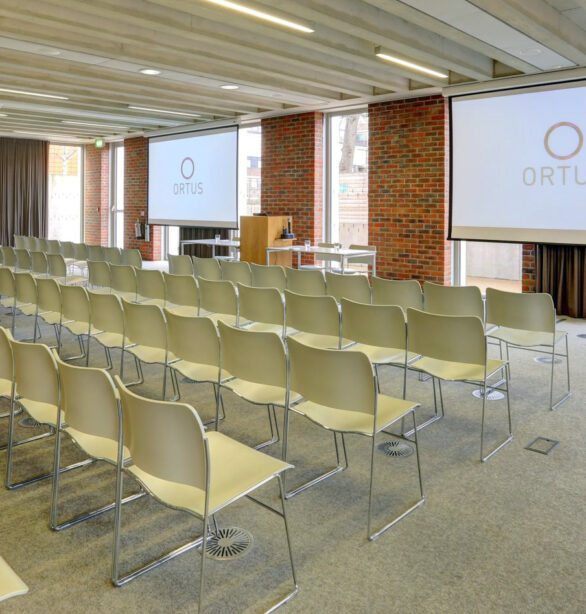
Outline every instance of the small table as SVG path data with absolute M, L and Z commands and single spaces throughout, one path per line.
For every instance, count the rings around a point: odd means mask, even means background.
M 278 252 L 292 252 L 297 253 L 298 268 L 300 267 L 302 254 L 326 255 L 340 261 L 341 269 L 341 273 L 343 274 L 349 262 L 354 259 L 359 258 L 370 257 L 372 265 L 372 274 L 376 276 L 376 251 L 351 249 L 345 248 L 331 248 L 312 246 L 308 248 L 297 245 L 295 246 L 278 247 L 274 246 L 266 248 L 267 264 L 270 264 L 270 254 Z
M 184 253 L 184 245 L 204 245 L 212 247 L 212 257 L 215 257 L 216 247 L 227 247 L 230 253 L 235 252 L 240 248 L 240 241 L 236 241 L 227 239 L 222 240 L 208 239 L 201 239 L 197 240 L 180 240 L 180 252 L 182 256 Z

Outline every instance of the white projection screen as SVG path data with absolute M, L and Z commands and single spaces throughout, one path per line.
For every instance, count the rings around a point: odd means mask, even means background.
M 237 188 L 238 176 L 238 131 L 236 126 L 153 138 L 149 139 L 148 182 L 148 219 L 150 224 L 218 228 L 238 228 Z
M 586 133 L 586 81 L 454 97 L 451 101 L 451 173 L 450 238 L 487 241 L 586 245 L 586 145 L 583 138 Z

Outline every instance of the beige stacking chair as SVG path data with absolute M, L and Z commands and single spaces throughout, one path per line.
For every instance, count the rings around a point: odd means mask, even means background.
M 37 251 L 36 248 L 37 247 L 36 238 L 31 236 L 23 236 L 22 239 L 22 245 L 18 246 L 15 243 L 15 247 L 24 249 L 28 249 L 30 251 Z
M 144 304 L 149 304 L 156 305 L 162 308 L 165 306 L 165 280 L 162 272 L 158 270 L 140 269 L 136 269 L 137 296 L 135 301 Z
M 32 269 L 32 261 L 31 256 L 29 251 L 25 249 L 15 249 L 14 251 L 16 260 L 15 267 L 15 271 L 28 272 Z
M 59 336 L 58 353 L 61 354 L 61 350 L 63 343 L 63 330 L 64 328 L 77 338 L 80 350 L 80 355 L 66 358 L 72 360 L 85 358 L 88 365 L 89 360 L 89 355 L 87 352 L 87 348 L 84 344 L 84 336 L 87 341 L 87 346 L 89 346 L 89 337 L 95 331 L 91 325 L 91 321 L 89 299 L 86 289 L 80 286 L 71 286 L 61 285 L 61 319 L 59 331 Z
M 326 283 L 326 294 L 333 297 L 338 301 L 345 298 L 357 302 L 371 304 L 371 290 L 368 279 L 365 275 L 343 275 L 326 271 L 325 275 Z
M 236 288 L 232 282 L 225 280 L 212 281 L 205 278 L 199 278 L 198 282 L 200 293 L 200 309 L 216 323 L 221 320 L 230 325 L 234 326 L 238 326 L 238 298 Z
M 61 249 L 60 253 L 64 258 L 68 266 L 68 267 L 72 267 L 75 262 L 75 243 L 66 241 L 61 243 Z
M 240 283 L 251 287 L 252 281 L 252 276 L 250 266 L 248 262 L 227 260 L 220 260 L 220 266 L 222 278 L 224 280 L 230 281 L 235 284 Z
M 480 290 L 477 286 L 445 286 L 429 282 L 424 282 L 423 286 L 424 300 L 424 310 L 427 312 L 441 315 L 464 316 L 475 316 L 480 318 L 483 323 L 485 322 L 484 304 Z
M 340 338 L 341 331 L 340 326 L 340 314 L 336 300 L 329 296 L 305 296 L 286 290 L 285 294 L 286 318 L 286 329 L 289 336 L 295 335 L 300 342 L 317 347 L 339 349 L 349 344 L 348 340 Z
M 127 265 L 110 265 L 110 274 L 112 291 L 125 300 L 135 302 L 137 295 L 137 285 L 135 269 L 131 266 Z
M 134 267 L 138 269 L 142 268 L 142 256 L 140 250 L 136 249 L 122 249 L 121 254 L 122 264 L 125 265 Z
M 47 240 L 46 244 L 47 248 L 46 252 L 48 256 L 49 255 L 61 254 L 61 245 L 59 240 Z
M 111 354 L 111 349 L 118 349 L 122 352 L 125 340 L 124 333 L 124 314 L 122 304 L 120 298 L 114 294 L 107 294 L 90 291 L 88 293 L 90 308 L 92 329 L 87 349 L 89 355 L 91 338 L 102 345 L 105 353 L 107 364 L 106 370 L 111 370 L 113 365 Z M 120 371 L 123 375 L 123 362 L 121 357 L 121 364 Z
M 287 285 L 287 289 L 298 294 L 313 296 L 322 296 L 326 295 L 326 289 L 325 278 L 321 270 L 309 270 L 286 268 Z
M 121 249 L 117 247 L 104 247 L 103 250 L 104 259 L 107 263 L 112 264 L 118 265 L 122 264 L 122 258 Z
M 87 259 L 95 261 L 106 261 L 105 253 L 103 247 L 98 245 L 88 245 L 88 255 Z
M 51 254 L 47 256 L 48 266 L 48 275 L 56 280 L 60 283 L 68 285 L 81 284 L 85 284 L 87 281 L 86 277 L 79 275 L 73 275 L 69 273 L 69 269 L 63 256 L 59 254 Z
M 556 315 L 552 297 L 545 293 L 532 293 L 522 294 L 487 288 L 486 294 L 487 326 L 495 326 L 487 334 L 505 345 L 507 362 L 509 362 L 509 347 L 547 354 L 551 359 L 549 408 L 554 411 L 571 396 L 569 356 L 568 337 L 567 332 L 556 328 Z M 554 377 L 556 357 L 565 359 L 566 369 L 567 389 L 554 404 Z M 565 350 L 556 351 L 557 344 L 565 344 Z
M 60 522 L 58 506 L 60 482 L 61 434 L 66 433 L 77 446 L 93 461 L 103 461 L 115 466 L 128 460 L 129 456 L 128 448 L 118 446 L 122 440 L 119 436 L 122 419 L 119 397 L 113 381 L 104 370 L 93 368 L 72 366 L 65 363 L 56 356 L 59 374 L 60 396 L 60 411 L 57 418 L 50 518 L 50 527 L 56 531 L 64 530 L 114 509 L 115 502 Z M 146 495 L 142 491 L 124 498 L 121 503 L 129 502 Z M 80 487 L 76 483 L 76 490 Z
M 14 247 L 17 249 L 28 249 L 28 246 L 27 237 L 19 235 L 14 235 Z
M 512 440 L 512 429 L 507 365 L 506 361 L 487 358 L 487 346 L 482 320 L 476 316 L 449 316 L 433 314 L 409 308 L 407 312 L 408 330 L 408 350 L 419 356 L 409 367 L 438 379 L 443 416 L 443 397 L 441 393 L 441 381 L 459 381 L 481 386 L 482 408 L 480 447 L 480 458 L 483 463 Z M 508 423 L 508 437 L 488 453 L 484 453 L 485 408 L 487 394 L 494 389 L 504 392 L 506 396 Z M 500 379 L 496 384 L 490 385 L 488 381 L 496 376 Z M 505 387 L 499 384 L 504 380 Z
M 253 331 L 275 332 L 281 336 L 285 337 L 285 306 L 283 297 L 279 289 L 268 287 L 252 287 L 238 284 L 239 314 L 239 325 Z
M 348 272 L 350 273 L 359 272 L 364 269 L 367 274 L 368 268 L 373 266 L 373 262 L 371 256 L 365 256 L 363 257 L 355 257 L 348 261 L 348 267 L 350 271 L 345 271 L 345 275 Z M 361 250 L 368 251 L 376 253 L 377 249 L 376 246 L 355 244 L 350 244 L 349 249 L 357 250 Z M 360 265 L 357 270 L 353 265 Z
M 250 403 L 267 407 L 271 438 L 255 446 L 256 449 L 261 449 L 279 441 L 279 431 L 275 407 L 286 408 L 289 395 L 287 384 L 287 357 L 282 337 L 272 332 L 257 332 L 234 328 L 219 321 L 218 326 L 220 335 L 221 367 L 233 377 L 220 384 Z M 292 404 L 300 397 L 293 393 Z M 220 426 L 216 422 L 216 430 Z
M 36 237 L 38 238 L 33 238 L 33 239 L 35 243 L 35 250 L 33 251 L 42 251 L 46 253 L 47 255 L 49 252 L 49 243 L 48 239 L 44 238 Z
M 281 291 L 285 290 L 287 286 L 287 279 L 285 270 L 282 266 L 276 265 L 262 265 L 250 263 L 252 278 L 252 286 L 262 288 L 275 288 Z
M 2 266 L 0 269 L 0 306 L 10 309 L 13 314 L 14 312 L 15 293 L 16 294 L 15 288 L 14 273 L 8 266 Z
M 229 505 L 246 497 L 281 516 L 284 522 L 294 587 L 268 611 L 273 611 L 293 598 L 298 590 L 292 556 L 281 474 L 291 465 L 251 449 L 217 432 L 206 432 L 196 411 L 190 405 L 157 401 L 140 397 L 131 392 L 116 378 L 122 402 L 125 427 L 132 435 L 126 443 L 133 461 L 118 467 L 112 581 L 117 586 L 124 585 L 141 574 L 192 548 L 200 547 L 201 558 L 198 611 L 203 613 L 205 563 L 210 517 Z M 125 576 L 120 575 L 120 552 L 123 479 L 125 474 L 130 475 L 162 504 L 187 512 L 203 522 L 201 537 Z M 251 493 L 274 478 L 279 482 L 281 511 L 258 501 Z
M 202 278 L 216 281 L 222 279 L 221 271 L 220 267 L 219 260 L 215 258 L 201 258 L 193 255 L 193 263 L 195 276 L 199 279 Z
M 189 255 L 168 255 L 169 273 L 175 275 L 194 275 L 193 262 Z
M 43 252 L 30 252 L 31 258 L 31 273 L 36 277 L 46 277 L 48 273 L 48 263 L 46 254 Z
M 81 244 L 74 244 L 74 257 L 75 259 L 73 265 L 75 267 L 82 272 L 86 270 L 87 266 L 87 261 L 89 258 L 89 252 L 87 244 L 79 243 Z
M 14 374 L 11 342 L 13 338 L 10 332 L 2 327 L 0 327 L 0 398 L 10 400 L 12 396 L 12 389 Z M 0 419 L 9 417 L 10 412 L 0 413 Z M 6 444 L 1 444 L 0 450 L 7 448 Z
M 163 274 L 165 285 L 165 290 L 166 302 L 165 306 L 168 311 L 177 315 L 191 316 L 195 316 L 199 315 L 199 307 L 200 303 L 198 283 L 193 275 L 185 275 L 171 274 L 164 272 Z
M 37 290 L 36 281 L 31 273 L 23 272 L 14 274 L 15 284 L 15 298 L 12 331 L 14 335 L 16 323 L 16 317 L 19 313 L 24 316 L 35 317 L 33 336 L 27 340 L 36 341 L 37 337 L 36 315 L 37 311 Z
M 28 587 L 7 563 L 0 555 L 0 602 L 4 601 L 10 598 L 26 594 L 29 590 Z
M 357 434 L 371 438 L 369 501 L 368 506 L 367 535 L 369 540 L 374 540 L 400 520 L 423 504 L 424 500 L 415 415 L 417 403 L 377 393 L 376 378 L 369 360 L 364 353 L 356 351 L 343 352 L 310 347 L 291 338 L 289 342 L 290 376 L 290 389 L 303 397 L 301 402 L 291 406 L 291 397 L 286 411 L 283 447 L 283 460 L 288 457 L 289 415 L 291 411 L 306 417 L 316 424 L 333 433 L 337 458 L 337 467 L 305 483 L 288 493 L 288 497 L 298 494 L 345 469 L 348 465 L 344 434 Z M 417 502 L 376 531 L 372 531 L 372 511 L 376 436 L 410 415 L 412 419 L 418 472 L 420 497 Z M 343 452 L 344 462 L 340 462 L 338 435 L 340 435 Z
M 380 278 L 375 276 L 371 278 L 372 290 L 372 303 L 379 305 L 395 305 L 399 306 L 405 311 L 410 308 L 423 310 L 423 293 L 420 283 L 416 280 L 391 280 Z
M 107 262 L 87 260 L 88 274 L 88 288 L 95 292 L 110 293 L 112 292 L 111 283 L 111 277 L 110 264 Z
M 56 348 L 59 344 L 59 340 L 61 317 L 61 293 L 59 284 L 55 280 L 48 278 L 36 279 L 37 293 L 37 306 L 35 331 L 37 327 L 39 318 L 44 322 L 52 326 L 54 330 L 56 341 Z
M 49 432 L 26 440 L 28 442 L 45 438 L 53 434 L 57 426 L 59 398 L 58 374 L 55 359 L 50 349 L 46 345 L 11 341 L 14 369 L 14 385 L 12 391 L 12 397 L 9 424 L 6 466 L 5 486 L 9 489 L 15 489 L 53 476 L 53 472 L 25 479 L 18 482 L 13 482 L 14 448 L 21 445 L 22 441 L 14 441 L 17 404 L 21 408 L 38 424 L 49 427 Z M 85 460 L 60 469 L 60 473 L 85 466 L 92 460 Z
M 2 258 L 2 265 L 13 270 L 16 266 L 16 254 L 15 249 L 9 246 L 0 246 L 0 251 Z
M 123 299 L 125 345 L 122 352 L 122 361 L 124 361 L 124 353 L 128 353 L 134 357 L 139 375 L 137 380 L 126 385 L 136 385 L 144 383 L 144 377 L 142 369 L 142 363 L 151 364 L 159 364 L 163 366 L 162 399 L 166 398 L 167 374 L 170 364 L 177 359 L 168 350 L 166 321 L 162 309 L 156 305 L 148 305 L 132 303 Z M 172 379 L 174 398 L 178 397 L 174 379 Z

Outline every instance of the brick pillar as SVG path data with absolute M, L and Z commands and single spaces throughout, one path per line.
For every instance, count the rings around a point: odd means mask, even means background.
M 84 243 L 107 246 L 109 238 L 110 165 L 110 155 L 109 144 L 98 150 L 93 144 L 84 146 Z
M 161 226 L 150 226 L 150 241 L 139 240 L 135 239 L 135 223 L 137 219 L 144 224 L 148 218 L 148 139 L 141 137 L 124 140 L 125 155 L 124 192 L 124 244 L 126 248 L 139 248 L 144 260 L 158 260 L 161 256 Z
M 323 239 L 323 202 L 324 180 L 323 174 L 324 154 L 324 119 L 322 113 L 312 112 L 262 120 L 261 210 L 271 215 L 291 215 L 293 219 L 293 230 L 298 244 L 307 239 L 314 243 Z
M 377 246 L 377 275 L 387 278 L 428 280 L 443 284 L 451 284 L 451 243 L 446 240 L 448 225 L 448 115 L 447 102 L 439 95 L 369 105 L 369 244 Z
M 532 244 L 523 244 L 522 249 L 522 292 L 536 292 L 536 245 Z

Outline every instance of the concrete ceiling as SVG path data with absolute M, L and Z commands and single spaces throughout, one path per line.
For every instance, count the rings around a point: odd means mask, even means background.
M 448 84 L 490 80 L 496 77 L 586 66 L 586 0 L 232 0 L 241 5 L 283 18 L 314 31 L 304 33 L 225 8 L 206 0 L 0 0 L 0 134 L 27 137 L 50 135 L 51 139 L 112 137 L 216 120 L 239 119 L 300 110 L 349 106 L 392 95 L 431 92 Z M 446 79 L 377 58 L 376 51 L 446 74 Z M 138 72 L 148 67 L 161 72 L 151 77 Z M 33 96 L 21 92 L 53 95 L 55 99 Z M 223 85 L 238 85 L 238 89 L 224 90 Z

